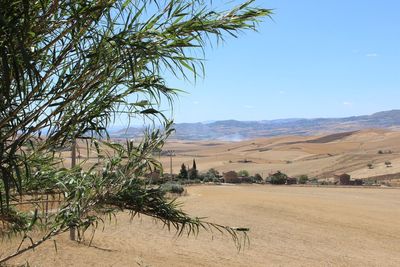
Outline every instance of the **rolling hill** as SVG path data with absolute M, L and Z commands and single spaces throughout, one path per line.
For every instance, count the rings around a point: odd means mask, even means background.
M 178 173 L 182 162 L 190 167 L 194 158 L 200 171 L 204 172 L 213 167 L 220 172 L 246 170 L 253 174 L 260 173 L 263 177 L 278 170 L 282 171 L 292 176 L 306 174 L 311 177 L 324 178 L 332 178 L 334 174 L 347 173 L 351 174 L 353 178 L 373 178 L 377 180 L 391 180 L 392 184 L 400 178 L 400 132 L 380 129 L 364 130 L 313 136 L 283 136 L 267 138 L 261 138 L 237 142 L 217 141 L 192 141 L 170 140 L 166 145 L 165 149 L 174 151 L 174 156 L 172 160 L 172 168 L 174 173 Z M 160 159 L 168 173 L 170 169 L 170 158 L 165 155 L 161 155 Z M 385 161 L 391 161 L 392 167 L 386 167 Z M 372 168 L 368 168 L 367 164 L 372 164 Z
M 305 136 L 345 132 L 355 131 L 363 129 L 375 128 L 376 129 L 396 129 L 400 128 L 400 110 L 392 110 L 375 113 L 371 115 L 357 116 L 342 118 L 288 119 L 273 120 L 253 121 L 243 121 L 231 120 L 217 121 L 206 123 L 181 123 L 175 124 L 176 132 L 172 138 L 178 140 L 211 140 L 232 141 L 251 140 L 249 139 L 268 137 L 291 135 Z M 112 132 L 111 136 L 115 138 L 131 138 L 140 135 L 144 130 L 140 128 L 130 128 Z

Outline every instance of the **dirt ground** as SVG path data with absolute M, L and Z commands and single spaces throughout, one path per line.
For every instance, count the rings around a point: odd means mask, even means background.
M 221 186 L 194 186 L 188 188 L 188 195 L 180 198 L 184 205 L 184 210 L 195 216 L 207 216 L 209 221 L 236 226 L 250 227 L 250 246 L 239 253 L 229 237 L 203 232 L 197 237 L 184 237 L 176 238 L 159 224 L 146 217 L 130 221 L 128 214 L 118 214 L 117 222 L 107 223 L 104 230 L 98 229 L 91 247 L 69 241 L 67 234 L 56 238 L 57 252 L 52 241 L 10 262 L 12 264 L 22 264 L 29 262 L 30 266 L 264 266 L 400 266 L 400 208 L 400 189 L 364 188 L 340 188 L 256 185 L 223 185 Z M 4 240 L 0 245 L 0 256 L 15 247 L 17 240 Z

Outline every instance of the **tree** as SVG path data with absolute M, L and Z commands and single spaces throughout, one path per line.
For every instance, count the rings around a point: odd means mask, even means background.
M 211 168 L 204 174 L 204 178 L 203 181 L 206 182 L 218 181 L 219 176 L 219 172 L 213 168 Z
M 307 183 L 309 179 L 307 175 L 300 175 L 298 179 L 298 183 L 301 184 L 305 184 Z
M 40 227 L 48 230 L 42 238 L 10 255 L 2 255 L 1 263 L 42 243 L 74 226 L 80 234 L 91 226 L 95 227 L 100 220 L 96 214 L 114 213 L 121 209 L 152 216 L 173 227 L 180 233 L 182 229 L 194 234 L 203 224 L 226 230 L 237 240 L 237 232 L 232 228 L 204 222 L 198 218 L 192 218 L 163 196 L 162 190 L 147 188 L 139 178 L 154 170 L 162 168 L 151 154 L 161 148 L 172 131 L 170 120 L 160 110 L 161 103 L 167 102 L 172 108 L 174 98 L 179 91 L 168 86 L 164 74 L 168 73 L 188 80 L 202 75 L 202 59 L 194 57 L 198 51 L 202 52 L 206 43 L 222 40 L 225 33 L 235 36 L 239 30 L 254 30 L 261 17 L 271 15 L 271 10 L 252 7 L 252 0 L 226 11 L 213 10 L 207 1 L 198 0 L 160 1 L 156 0 L 40 1 L 0 0 L 0 220 L 8 233 L 22 232 L 25 238 L 30 238 L 28 233 Z M 42 185 L 49 192 L 60 192 L 65 195 L 60 209 L 49 217 L 37 211 L 32 214 L 25 214 L 10 207 L 14 193 L 41 192 Z M 108 139 L 107 127 L 119 116 L 129 121 L 146 119 L 162 121 L 163 129 L 148 129 L 140 143 L 128 141 L 125 145 L 113 143 Z M 90 151 L 103 155 L 97 165 L 67 169 L 58 166 L 57 152 L 68 148 L 78 138 L 86 139 Z
M 369 169 L 373 169 L 373 164 L 372 163 L 368 163 L 367 166 Z
M 385 161 L 386 168 L 387 167 L 392 167 L 392 163 L 389 161 Z
M 277 173 L 272 174 L 269 178 L 271 184 L 285 184 L 288 178 L 289 177 L 285 174 L 279 171 L 275 172 Z
M 193 158 L 193 163 L 192 167 L 189 171 L 189 179 L 193 180 L 198 179 L 198 172 L 195 160 Z
M 263 181 L 263 180 L 262 176 L 258 173 L 257 172 L 254 176 L 253 181 L 256 183 L 262 183 Z
M 186 167 L 184 163 L 182 163 L 179 175 L 177 176 L 181 179 L 187 179 L 188 177 L 188 172 Z
M 238 172 L 238 176 L 241 177 L 249 177 L 249 172 L 246 170 L 241 170 Z
M 218 178 L 220 176 L 219 172 L 215 169 L 214 168 L 210 168 L 207 172 L 206 175 L 211 177 L 214 178 Z

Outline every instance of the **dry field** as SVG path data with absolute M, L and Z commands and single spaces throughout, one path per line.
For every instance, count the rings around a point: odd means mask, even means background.
M 312 177 L 325 178 L 331 178 L 333 174 L 345 172 L 351 174 L 353 178 L 365 178 L 383 175 L 400 173 L 400 132 L 384 130 L 363 130 L 361 131 L 323 136 L 312 136 L 306 137 L 294 136 L 259 139 L 247 141 L 235 142 L 210 141 L 206 142 L 195 142 L 173 141 L 169 142 L 165 149 L 174 150 L 176 156 L 172 158 L 172 168 L 174 173 L 179 173 L 180 165 L 184 163 L 191 167 L 192 159 L 196 158 L 197 168 L 201 171 L 206 171 L 210 168 L 215 168 L 221 172 L 246 169 L 252 174 L 259 173 L 264 177 L 270 173 L 279 170 L 293 176 L 306 174 Z M 160 157 L 166 172 L 170 173 L 170 159 L 166 156 Z M 393 166 L 389 168 L 385 167 L 384 161 L 391 161 Z M 392 154 L 378 154 L 379 149 L 384 152 L 391 150 Z M 368 162 L 374 165 L 372 170 L 367 167 Z M 250 161 L 246 163 L 240 162 L 245 160 Z
M 69 241 L 66 234 L 57 238 L 58 254 L 55 250 L 53 241 L 48 242 L 43 246 L 16 259 L 10 264 L 21 264 L 29 262 L 30 266 L 259 266 L 400 266 L 400 227 L 398 223 L 400 219 L 400 189 L 303 187 L 287 186 L 249 185 L 235 186 L 194 186 L 188 188 L 188 195 L 180 198 L 184 203 L 184 209 L 191 214 L 199 216 L 207 216 L 210 221 L 238 226 L 250 227 L 251 246 L 238 253 L 229 237 L 216 234 L 212 235 L 204 232 L 197 237 L 174 238 L 174 234 L 169 232 L 148 218 L 134 219 L 131 223 L 127 214 L 119 214 L 117 223 L 107 224 L 104 231 L 99 230 L 96 234 L 92 247 Z M 0 242 L 0 254 L 16 245 L 17 240 Z
M 193 159 L 195 159 L 199 170 L 205 173 L 209 168 L 214 168 L 221 172 L 247 170 L 252 174 L 259 173 L 265 178 L 269 174 L 279 170 L 292 176 L 304 174 L 322 179 L 330 179 L 335 174 L 348 173 L 354 178 L 372 178 L 377 177 L 378 180 L 384 180 L 394 185 L 400 185 L 400 131 L 378 130 L 373 129 L 353 132 L 316 136 L 289 136 L 259 139 L 236 142 L 210 141 L 169 141 L 164 148 L 165 151 L 173 151 L 172 164 L 172 173 L 179 173 L 182 162 L 191 168 Z M 83 163 L 90 167 L 98 161 L 96 153 L 92 151 L 88 158 L 87 145 L 83 142 L 78 142 L 78 163 Z M 156 156 L 163 163 L 165 173 L 170 173 L 170 157 L 165 154 Z M 64 167 L 70 167 L 70 151 L 65 151 L 59 154 L 62 159 Z M 392 167 L 386 168 L 385 161 L 391 161 Z M 371 170 L 366 165 L 370 163 L 374 166 Z M 378 155 L 378 150 L 385 153 Z M 124 139 L 118 141 L 124 143 Z M 103 153 L 113 154 L 107 151 Z

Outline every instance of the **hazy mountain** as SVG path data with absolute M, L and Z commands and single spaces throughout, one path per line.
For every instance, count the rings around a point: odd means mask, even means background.
M 313 135 L 323 133 L 333 133 L 357 130 L 369 128 L 380 128 L 393 129 L 400 128 L 400 110 L 392 110 L 380 112 L 370 115 L 348 117 L 346 118 L 326 118 L 304 119 L 299 118 L 293 119 L 266 120 L 258 121 L 239 121 L 233 120 L 213 121 L 202 123 L 181 123 L 175 124 L 176 132 L 173 137 L 174 139 L 187 140 L 225 140 L 240 141 L 240 140 L 283 135 Z M 128 129 L 116 131 L 112 133 L 112 137 L 129 138 L 140 135 L 143 130 L 139 128 L 128 128 Z

